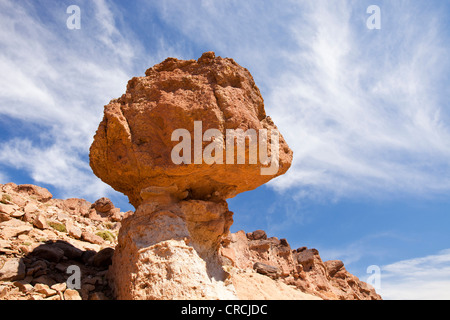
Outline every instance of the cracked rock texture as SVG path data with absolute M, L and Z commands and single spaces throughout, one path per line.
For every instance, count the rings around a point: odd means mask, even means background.
M 236 63 L 233 59 L 216 57 L 213 52 L 206 52 L 197 60 L 181 60 L 169 58 L 147 70 L 144 77 L 134 77 L 128 83 L 126 93 L 105 106 L 104 117 L 99 126 L 90 150 L 90 164 L 95 174 L 116 190 L 128 196 L 131 203 L 137 208 L 143 201 L 141 190 L 150 187 L 176 188 L 179 197 L 207 200 L 220 200 L 232 197 L 239 193 L 253 189 L 286 172 L 291 164 L 293 154 L 280 134 L 279 169 L 274 175 L 261 175 L 260 169 L 269 165 L 260 161 L 258 156 L 257 164 L 250 164 L 248 156 L 244 164 L 237 165 L 237 149 L 234 155 L 236 160 L 231 164 L 194 164 L 195 154 L 191 155 L 191 164 L 174 164 L 171 158 L 172 149 L 178 143 L 170 140 L 175 129 L 187 129 L 191 135 L 191 145 L 194 150 L 194 121 L 202 121 L 202 134 L 209 129 L 217 129 L 226 137 L 226 129 L 257 130 L 266 128 L 269 139 L 272 130 L 277 129 L 275 125 L 265 112 L 263 99 L 249 71 Z M 212 141 L 203 141 L 202 150 L 208 145 Z M 246 155 L 250 148 L 246 143 Z M 266 153 L 271 154 L 269 145 Z
M 124 220 L 113 259 L 111 278 L 118 299 L 227 299 L 236 297 L 236 292 L 223 265 L 218 251 L 222 238 L 228 234 L 233 219 L 225 200 L 242 192 L 254 189 L 287 171 L 292 162 L 292 152 L 270 118 L 265 114 L 263 99 L 249 71 L 236 63 L 233 59 L 217 57 L 213 52 L 206 52 L 197 60 L 181 60 L 169 58 L 147 70 L 144 77 L 134 77 L 128 83 L 126 93 L 105 106 L 104 117 L 97 131 L 90 149 L 90 165 L 97 176 L 117 190 L 125 194 L 137 209 L 135 214 Z M 188 142 L 189 148 L 182 150 L 183 164 L 173 160 L 173 150 L 181 138 L 172 136 L 179 128 L 188 134 L 181 141 Z M 229 130 L 239 130 L 246 133 L 255 133 L 252 142 L 244 137 L 228 139 Z M 212 145 L 214 150 L 208 153 L 216 159 L 211 164 L 202 150 Z M 262 169 L 275 168 L 270 174 L 262 174 Z M 245 159 L 239 158 L 239 150 L 245 151 Z M 210 129 L 214 129 L 214 137 L 209 137 Z
M 346 271 L 342 261 L 322 261 L 316 249 L 302 248 L 293 250 L 285 239 L 269 238 L 262 229 L 246 234 L 242 231 L 230 235 L 233 213 L 228 210 L 227 199 L 241 192 L 251 190 L 286 172 L 291 164 L 293 154 L 281 135 L 276 150 L 263 144 L 258 145 L 258 152 L 268 155 L 250 163 L 251 143 L 245 143 L 246 162 L 237 164 L 238 149 L 234 148 L 234 160 L 225 164 L 200 162 L 195 151 L 190 155 L 194 163 L 176 164 L 172 161 L 172 150 L 179 141 L 171 141 L 175 129 L 187 129 L 190 145 L 205 150 L 213 141 L 207 138 L 195 140 L 195 122 L 201 121 L 201 135 L 215 128 L 222 137 L 215 136 L 216 153 L 224 148 L 223 135 L 230 129 L 255 130 L 266 129 L 268 136 L 260 138 L 273 140 L 272 133 L 279 130 L 265 113 L 263 99 L 249 71 L 228 58 L 216 57 L 214 53 L 206 52 L 199 59 L 186 61 L 169 58 L 146 71 L 145 76 L 131 79 L 123 96 L 109 102 L 90 149 L 90 164 L 95 174 L 115 189 L 127 195 L 137 211 L 124 213 L 105 197 L 91 203 L 81 199 L 57 200 L 47 189 L 36 186 L 10 184 L 0 185 L 0 299 L 47 299 L 51 300 L 112 299 L 380 299 L 374 289 Z M 79 288 L 70 287 L 68 269 L 78 267 L 80 271 Z M 278 169 L 269 175 L 263 175 L 261 170 L 275 164 Z
M 275 247 L 277 256 L 273 256 L 272 244 L 263 232 L 253 232 L 249 244 L 229 235 L 233 213 L 228 210 L 226 200 L 242 192 L 254 189 L 287 171 L 291 165 L 293 154 L 271 119 L 265 113 L 263 99 L 249 71 L 236 63 L 233 59 L 217 57 L 213 52 L 206 52 L 197 60 L 181 60 L 169 58 L 147 70 L 144 77 L 135 77 L 128 82 L 126 93 L 105 106 L 103 119 L 99 126 L 90 149 L 90 165 L 97 176 L 116 190 L 127 195 L 136 212 L 121 221 L 121 227 L 108 276 L 116 299 L 223 299 L 250 298 L 248 294 L 261 298 L 276 298 L 272 291 L 284 292 L 286 297 L 302 299 L 313 298 L 371 298 L 371 294 L 346 294 L 334 293 L 330 283 L 343 269 L 337 264 L 330 264 L 331 274 L 323 263 L 318 263 L 315 255 L 293 254 L 285 240 Z M 184 163 L 174 161 L 174 147 L 181 143 L 180 136 L 173 136 L 181 129 L 182 143 L 190 147 L 182 150 Z M 250 134 L 255 133 L 252 142 L 242 137 L 229 140 L 228 133 L 239 129 Z M 106 201 L 99 200 L 94 206 L 100 212 L 114 207 Z M 212 163 L 208 161 L 206 150 L 217 159 Z M 308 286 L 311 281 L 317 281 L 317 288 Z M 243 149 L 246 159 L 239 158 L 239 153 Z M 321 294 L 332 290 L 332 295 Z M 267 169 L 276 167 L 267 175 Z
M 111 204 L 110 208 L 102 207 L 102 213 L 96 209 L 97 205 L 82 199 L 55 199 L 47 189 L 29 184 L 23 185 L 8 183 L 0 186 L 0 300 L 101 300 L 114 298 L 106 276 L 117 241 L 117 235 L 123 218 L 132 213 L 121 212 L 119 208 L 114 208 L 111 201 L 105 198 L 99 199 L 99 202 L 106 202 Z M 70 275 L 67 271 L 70 266 L 80 268 L 80 286 L 75 291 L 68 287 L 67 282 Z
M 308 294 L 305 298 L 309 299 L 313 296 L 328 300 L 380 300 L 381 298 L 376 292 L 374 288 L 351 274 L 346 270 L 342 261 L 332 260 L 323 262 L 317 250 L 304 247 L 292 249 L 286 239 L 279 239 L 275 237 L 268 238 L 264 230 L 257 230 L 251 233 L 240 231 L 228 235 L 222 242 L 220 252 L 227 264 L 231 274 L 232 282 L 238 281 L 236 288 L 238 292 L 238 297 L 248 299 L 265 299 L 265 290 L 248 295 L 249 288 L 242 290 L 242 286 L 247 287 L 239 277 L 253 277 L 254 272 L 272 279 L 277 283 L 283 283 L 303 293 Z
M 162 201 L 148 203 L 136 212 L 121 212 L 108 199 L 102 198 L 92 204 L 83 199 L 54 199 L 46 189 L 37 186 L 9 184 L 0 185 L 2 199 L 0 203 L 0 300 L 42 300 L 90 300 L 127 298 L 134 299 L 293 299 L 297 300 L 314 299 L 381 299 L 372 287 L 348 272 L 340 260 L 322 261 L 317 250 L 304 248 L 292 249 L 286 240 L 268 236 L 262 231 L 229 233 L 228 229 L 232 221 L 225 202 L 214 204 L 199 200 L 186 201 L 182 207 Z M 81 269 L 81 288 L 73 290 L 67 286 L 69 267 L 75 265 Z M 123 292 L 114 293 L 114 283 L 120 281 Z M 121 239 L 117 245 L 117 234 L 120 229 Z M 104 203 L 108 203 L 109 213 L 105 208 Z M 39 219 L 46 224 L 35 223 Z M 209 246 L 218 249 L 209 251 Z M 190 241 L 192 233 L 196 239 Z M 109 235 L 103 238 L 98 235 Z

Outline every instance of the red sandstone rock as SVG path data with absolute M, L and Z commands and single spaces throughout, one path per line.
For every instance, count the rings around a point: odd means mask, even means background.
M 227 299 L 242 296 L 252 288 L 242 289 L 245 278 L 253 287 L 265 285 L 282 290 L 292 297 L 299 297 L 295 293 L 302 290 L 302 298 L 312 297 L 304 292 L 326 299 L 352 299 L 379 298 L 373 290 L 348 273 L 339 263 L 329 263 L 329 270 L 315 249 L 292 251 L 286 239 L 270 238 L 261 229 L 247 235 L 242 232 L 229 236 L 232 217 L 225 200 L 239 193 L 253 189 L 286 172 L 291 165 L 292 153 L 283 138 L 271 135 L 278 129 L 265 113 L 263 99 L 249 71 L 228 58 L 215 57 L 214 52 L 206 52 L 197 61 L 169 58 L 147 70 L 144 77 L 135 77 L 128 82 L 126 93 L 105 106 L 103 119 L 99 126 L 90 149 L 90 165 L 97 176 L 117 190 L 128 196 L 130 203 L 137 207 L 136 213 L 121 221 L 122 225 L 108 275 L 118 299 Z M 254 134 L 259 141 L 257 154 L 252 144 L 242 137 L 237 138 L 245 150 L 245 159 L 239 158 L 234 138 L 228 141 L 229 130 L 239 130 Z M 281 281 L 284 285 L 275 286 L 262 274 Z M 274 162 L 277 170 L 267 175 L 262 173 Z M 109 211 L 100 202 L 94 205 L 98 212 Z M 249 280 L 248 271 L 255 275 L 256 282 Z M 265 297 L 270 297 L 270 290 L 263 290 Z M 206 156 L 214 154 L 215 158 L 213 162 Z M 92 212 L 88 216 L 100 220 Z M 268 140 L 279 144 L 267 145 Z
M 172 150 L 180 142 L 171 140 L 173 132 L 178 129 L 187 129 L 191 135 L 191 145 L 194 149 L 194 121 L 202 121 L 201 135 L 208 129 L 218 129 L 225 137 L 227 129 L 257 130 L 266 129 L 271 132 L 277 128 L 265 113 L 263 99 L 249 71 L 236 63 L 233 59 L 217 57 L 210 51 L 197 60 L 181 60 L 169 58 L 147 70 L 145 77 L 135 77 L 129 81 L 126 93 L 118 99 L 113 100 L 105 107 L 103 120 L 100 124 L 90 150 L 90 164 L 95 174 L 115 189 L 127 195 L 136 209 L 143 200 L 142 191 L 149 187 L 174 188 L 178 197 L 204 200 L 225 199 L 245 191 L 251 190 L 286 172 L 291 165 L 292 152 L 280 135 L 279 160 L 279 169 L 274 175 L 261 175 L 261 168 L 267 167 L 258 159 L 256 164 L 250 164 L 248 156 L 244 164 L 224 164 L 175 164 L 172 159 Z M 203 150 L 211 141 L 200 142 Z M 246 154 L 249 148 L 247 143 Z M 194 163 L 194 154 L 191 159 Z
M 342 261 L 336 260 L 322 262 L 319 253 L 316 249 L 308 249 L 304 247 L 299 250 L 292 250 L 286 245 L 287 241 L 276 241 L 273 237 L 266 240 L 252 240 L 252 237 L 248 238 L 243 230 L 229 235 L 222 243 L 220 253 L 229 263 L 236 270 L 247 270 L 252 267 L 259 273 L 274 277 L 288 285 L 292 285 L 303 292 L 326 299 L 363 300 L 378 300 L 382 298 L 376 293 L 374 288 L 363 282 L 346 270 Z M 237 279 L 237 285 L 242 285 L 242 279 Z M 242 290 L 235 288 L 238 292 Z M 232 275 L 232 282 L 235 276 Z
M 45 188 L 29 184 L 26 184 L 22 185 L 18 185 L 14 190 L 18 193 L 23 193 L 33 197 L 34 198 L 38 201 L 42 202 L 46 202 L 50 200 L 53 197 L 51 193 L 46 189 Z
M 100 212 L 101 213 L 107 213 L 113 209 L 114 209 L 114 206 L 111 200 L 107 198 L 103 197 L 103 198 L 98 199 L 93 205 L 96 211 Z
M 125 220 L 121 243 L 116 249 L 123 258 L 117 257 L 119 262 L 131 258 L 138 262 L 119 269 L 125 275 L 124 282 L 136 281 L 137 287 L 130 286 L 131 291 L 130 298 L 160 298 L 175 299 L 198 298 L 203 299 L 236 297 L 240 299 L 315 299 L 319 297 L 326 299 L 380 299 L 374 289 L 348 272 L 341 261 L 335 260 L 323 262 L 317 250 L 304 247 L 292 251 L 284 239 L 269 238 L 264 231 L 256 232 L 266 236 L 256 240 L 249 240 L 243 231 L 232 234 L 227 234 L 232 218 L 225 202 L 215 203 L 197 200 L 183 201 L 181 205 L 167 202 L 165 207 L 160 205 L 164 196 L 159 196 L 160 203 L 149 210 L 142 208 L 136 216 L 126 213 L 133 219 Z M 41 230 L 24 221 L 24 216 L 8 216 L 10 220 L 0 221 L 0 299 L 61 299 L 74 297 L 80 299 L 104 299 L 119 298 L 113 296 L 105 275 L 116 242 L 102 246 L 78 239 L 78 235 L 56 231 L 51 228 Z M 15 193 L 11 184 L 0 185 L 0 189 L 15 199 L 22 198 L 17 210 L 22 211 L 29 202 L 36 205 L 41 213 L 53 221 L 65 222 L 66 227 L 71 224 L 86 232 L 105 229 L 112 222 L 109 217 L 102 220 L 91 220 L 79 214 L 81 209 L 92 205 L 81 199 L 58 200 L 52 199 L 42 206 L 33 195 Z M 68 289 L 65 282 L 68 276 L 66 269 L 75 263 L 82 271 L 82 288 L 79 292 Z M 168 223 L 172 226 L 172 230 L 165 229 Z M 128 272 L 134 267 L 137 273 Z M 215 279 L 210 278 L 210 273 L 215 274 Z M 164 289 L 164 295 L 157 292 Z M 47 286 L 56 291 L 47 290 Z M 116 273 L 108 272 L 110 276 Z

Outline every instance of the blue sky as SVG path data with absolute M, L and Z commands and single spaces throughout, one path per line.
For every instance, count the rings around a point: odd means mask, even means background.
M 294 152 L 294 162 L 287 174 L 256 190 L 239 195 L 229 201 L 235 222 L 231 231 L 263 229 L 271 236 L 288 239 L 292 247 L 316 247 L 324 260 L 343 259 L 347 269 L 365 281 L 367 266 L 378 265 L 381 269 L 381 294 L 388 299 L 450 298 L 450 219 L 449 215 L 450 167 L 450 78 L 450 3 L 446 1 L 362 1 L 213 1 L 178 1 L 172 0 L 150 1 L 99 1 L 0 0 L 0 182 L 33 183 L 47 187 L 57 198 L 80 197 L 92 201 L 106 195 L 124 210 L 132 209 L 125 197 L 115 192 L 93 175 L 88 163 L 88 150 L 106 104 L 123 93 L 130 77 L 143 76 L 146 69 L 170 56 L 182 59 L 197 59 L 204 51 L 215 51 L 216 55 L 233 58 L 252 73 L 265 101 L 266 111 L 273 119 Z M 376 4 L 381 8 L 381 30 L 370 30 L 366 27 L 367 7 Z M 77 4 L 81 10 L 81 30 L 68 30 L 66 8 Z

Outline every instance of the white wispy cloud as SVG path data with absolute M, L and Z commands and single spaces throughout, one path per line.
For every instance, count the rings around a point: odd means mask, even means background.
M 423 196 L 446 193 L 450 190 L 450 113 L 446 107 L 450 96 L 448 84 L 450 45 L 445 27 L 449 12 L 438 8 L 443 4 L 402 1 L 378 1 L 382 15 L 382 29 L 369 31 L 365 26 L 366 8 L 360 1 L 288 1 L 281 2 L 193 0 L 138 1 L 142 11 L 156 14 L 168 31 L 153 37 L 155 50 L 149 52 L 128 26 L 134 22 L 125 20 L 113 1 L 77 1 L 82 11 L 82 29 L 71 31 L 66 28 L 67 15 L 63 6 L 49 6 L 41 17 L 31 1 L 0 0 L 0 115 L 43 128 L 35 137 L 29 132 L 19 132 L 13 137 L 1 137 L 0 164 L 28 172 L 35 182 L 52 185 L 68 196 L 102 196 L 114 192 L 93 175 L 87 160 L 88 148 L 102 115 L 103 105 L 124 92 L 127 80 L 169 56 L 192 59 L 193 47 L 231 57 L 251 71 L 264 96 L 267 113 L 271 116 L 294 151 L 294 163 L 288 173 L 272 182 L 271 186 L 301 199 L 305 197 L 332 198 L 379 194 L 406 193 Z M 382 295 L 386 298 L 407 298 L 448 297 L 450 251 L 446 250 L 435 255 L 402 261 L 382 267 Z M 295 201 L 285 206 L 276 203 L 266 218 L 271 232 L 275 233 L 293 223 L 301 224 L 304 218 L 295 208 Z M 328 259 L 342 259 L 347 264 L 361 260 L 367 253 L 368 238 L 339 249 L 322 250 L 321 254 Z M 286 219 L 278 225 L 272 217 L 281 210 Z M 0 183 L 10 177 L 0 173 Z
M 9 179 L 8 177 L 5 173 L 0 171 L 0 184 L 4 184 L 9 182 L 11 182 L 7 180 Z
M 154 6 L 164 20 L 191 41 L 208 50 L 215 50 L 224 55 L 232 57 L 252 72 L 264 95 L 267 113 L 272 117 L 294 152 L 294 163 L 289 172 L 269 184 L 279 190 L 295 190 L 298 197 L 313 197 L 322 196 L 334 198 L 359 195 L 414 194 L 428 195 L 447 192 L 450 188 L 449 160 L 450 156 L 449 112 L 445 108 L 450 93 L 444 82 L 450 68 L 447 57 L 450 52 L 450 45 L 445 29 L 445 10 L 409 1 L 379 1 L 382 17 L 382 30 L 368 30 L 366 26 L 367 7 L 359 1 L 284 1 L 283 4 L 251 1 L 242 2 L 234 1 L 220 2 L 203 0 L 180 4 L 175 1 L 163 1 Z
M 366 7 L 357 1 L 286 1 L 282 3 L 229 1 L 223 2 L 203 0 L 182 3 L 168 0 L 154 3 L 139 1 L 142 11 L 155 14 L 185 42 L 232 57 L 252 72 L 264 95 L 267 113 L 272 116 L 294 152 L 294 164 L 287 174 L 269 184 L 278 190 L 295 190 L 296 197 L 329 197 L 398 193 L 430 194 L 444 193 L 450 189 L 449 163 L 450 145 L 449 112 L 445 109 L 450 91 L 443 84 L 449 69 L 448 56 L 450 47 L 444 29 L 445 12 L 408 1 L 381 1 L 382 30 L 369 30 L 365 27 Z M 174 48 L 171 43 L 171 33 L 153 37 L 161 48 L 144 58 L 145 50 L 113 3 L 102 1 L 81 1 L 82 30 L 68 31 L 65 26 L 66 13 L 58 7 L 48 9 L 49 22 L 37 16 L 32 5 L 3 0 L 0 4 L 0 41 L 2 48 L 0 55 L 0 114 L 47 126 L 46 134 L 54 139 L 54 143 L 45 148 L 60 148 L 62 156 L 70 155 L 82 161 L 102 114 L 102 106 L 112 98 L 122 95 L 127 79 L 144 72 L 135 68 L 135 60 L 158 62 L 167 56 L 187 58 L 185 47 Z M 9 151 L 19 145 L 14 141 L 9 141 Z
M 419 8 L 409 6 L 407 2 L 383 2 L 382 12 L 386 13 L 381 30 L 367 30 L 364 21 L 364 8 L 346 1 L 332 2 L 317 1 L 306 10 L 300 22 L 293 22 L 292 29 L 299 45 L 299 51 L 281 51 L 290 64 L 290 68 L 282 77 L 270 80 L 272 89 L 266 99 L 270 112 L 294 151 L 294 163 L 289 173 L 271 184 L 280 189 L 309 187 L 310 192 L 329 193 L 339 196 L 361 194 L 370 195 L 389 192 L 424 194 L 449 191 L 450 179 L 448 164 L 450 156 L 450 132 L 448 124 L 448 112 L 435 96 L 437 92 L 435 85 L 444 78 L 449 69 L 445 57 L 450 51 L 450 43 L 445 42 L 440 32 L 443 27 L 441 21 L 427 13 L 418 20 Z M 390 20 L 386 17 L 403 17 L 398 21 Z
M 66 20 L 69 16 L 61 6 L 49 7 L 45 16 L 38 16 L 33 4 L 5 0 L 0 2 L 0 42 L 2 49 L 0 53 L 0 114 L 41 128 L 36 136 L 30 132 L 18 132 L 16 137 L 2 137 L 1 163 L 27 172 L 36 183 L 44 183 L 56 187 L 61 194 L 69 196 L 87 196 L 92 197 L 112 193 L 112 189 L 101 182 L 93 175 L 87 160 L 88 150 L 94 134 L 103 114 L 103 106 L 111 99 L 119 96 L 124 92 L 128 79 L 135 75 L 134 62 L 142 53 L 142 47 L 133 34 L 125 28 L 119 30 L 114 22 L 121 16 L 105 1 L 79 1 L 82 21 L 81 30 L 69 30 L 66 26 Z
M 5 145 L 0 156 L 0 162 L 15 168 L 27 170 L 34 181 L 52 185 L 56 187 L 61 197 L 66 198 L 73 197 L 74 195 L 87 196 L 91 199 L 96 199 L 109 194 L 113 194 L 111 188 L 94 177 L 90 172 L 89 164 L 81 160 L 79 153 L 68 147 L 65 148 L 58 144 L 54 144 L 48 147 L 38 147 L 33 145 L 32 141 L 25 139 L 14 139 Z
M 352 240 L 351 242 L 343 244 L 339 241 L 337 241 L 340 245 L 332 246 L 328 245 L 323 248 L 320 248 L 321 257 L 325 260 L 341 260 L 345 262 L 346 266 L 355 266 L 356 264 L 360 265 L 364 262 L 370 265 L 391 254 L 390 249 L 378 244 L 381 242 L 395 242 L 399 241 L 408 242 L 412 239 L 406 235 L 401 235 L 393 231 L 379 231 L 368 233 L 358 238 Z
M 411 299 L 416 300 L 438 299 L 446 300 L 450 299 L 450 249 L 445 249 L 433 255 L 400 261 L 387 265 L 381 267 L 381 280 L 379 292 L 384 299 L 407 300 Z

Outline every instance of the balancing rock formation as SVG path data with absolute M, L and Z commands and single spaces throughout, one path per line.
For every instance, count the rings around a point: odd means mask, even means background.
M 192 60 L 185 61 L 169 58 L 146 71 L 146 77 L 134 77 L 129 81 L 126 93 L 118 99 L 112 100 L 105 108 L 103 120 L 100 124 L 90 151 L 90 161 L 92 169 L 97 176 L 116 190 L 127 195 L 131 203 L 136 209 L 145 200 L 146 194 L 144 190 L 150 187 L 169 188 L 173 195 L 180 198 L 186 197 L 183 192 L 189 191 L 191 198 L 216 201 L 232 197 L 239 193 L 254 189 L 288 170 L 292 160 L 292 152 L 280 136 L 279 169 L 276 175 L 260 175 L 261 164 L 244 164 L 240 165 L 226 164 L 205 164 L 179 165 L 174 163 L 171 157 L 172 150 L 176 143 L 171 141 L 172 133 L 178 129 L 187 129 L 194 139 L 194 121 L 202 121 L 202 135 L 209 129 L 217 129 L 225 135 L 227 129 L 257 130 L 266 129 L 270 131 L 276 128 L 271 119 L 265 115 L 263 99 L 249 71 L 230 59 L 216 58 L 213 52 L 206 52 L 198 61 Z M 209 143 L 203 141 L 203 148 Z M 192 139 L 192 147 L 196 143 Z
M 135 77 L 129 81 L 126 93 L 105 107 L 104 118 L 99 127 L 90 150 L 90 164 L 95 174 L 115 189 L 126 194 L 137 210 L 133 216 L 123 222 L 113 262 L 112 271 L 118 299 L 189 299 L 202 298 L 211 299 L 236 297 L 233 286 L 226 282 L 227 273 L 223 270 L 218 251 L 222 237 L 227 234 L 232 223 L 232 215 L 225 200 L 241 192 L 253 189 L 288 170 L 292 160 L 292 152 L 281 136 L 279 141 L 280 149 L 277 161 L 278 170 L 275 175 L 261 175 L 261 169 L 268 163 L 244 164 L 218 164 L 194 163 L 175 164 L 172 158 L 172 150 L 176 144 L 172 140 L 173 131 L 185 128 L 188 132 L 195 133 L 194 121 L 202 121 L 201 136 L 209 129 L 218 129 L 225 137 L 227 129 L 256 130 L 265 129 L 270 132 L 277 129 L 270 118 L 265 115 L 263 99 L 250 73 L 231 59 L 216 58 L 214 52 L 206 52 L 197 60 L 184 61 L 171 58 L 147 70 L 144 77 Z M 246 154 L 250 154 L 250 144 L 246 142 Z M 197 144 L 194 133 L 191 145 Z M 201 140 L 203 150 L 207 143 Z
M 249 71 L 231 59 L 218 57 L 212 52 L 206 52 L 197 60 L 181 60 L 169 58 L 147 70 L 144 77 L 134 77 L 128 83 L 126 93 L 105 106 L 104 117 L 96 133 L 90 152 L 90 165 L 96 175 L 116 190 L 127 195 L 137 212 L 123 220 L 109 274 L 117 299 L 233 299 L 241 296 L 235 287 L 246 275 L 234 276 L 233 268 L 238 264 L 232 260 L 240 255 L 229 239 L 233 213 L 228 210 L 226 200 L 242 192 L 251 190 L 286 172 L 290 167 L 293 154 L 281 134 L 273 136 L 279 130 L 265 113 L 263 99 Z M 267 132 L 266 136 L 260 134 L 258 148 L 260 155 L 254 162 L 248 160 L 255 151 L 247 139 L 232 139 L 232 164 L 226 153 L 227 161 L 206 162 L 201 153 L 212 142 L 216 142 L 215 157 L 229 145 L 223 139 L 231 129 L 244 131 Z M 183 163 L 177 165 L 173 159 L 173 151 L 179 140 L 172 134 L 181 128 L 189 133 L 187 145 L 192 146 L 188 153 L 183 148 Z M 239 140 L 245 147 L 246 163 L 238 162 Z M 261 170 L 275 164 L 277 170 L 272 175 L 261 174 Z M 208 129 L 216 129 L 222 136 L 207 136 Z M 195 133 L 201 120 L 200 143 Z M 277 149 L 272 151 L 273 137 L 277 137 Z M 258 270 L 271 269 L 262 264 Z M 265 161 L 260 152 L 266 153 Z

